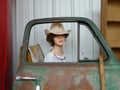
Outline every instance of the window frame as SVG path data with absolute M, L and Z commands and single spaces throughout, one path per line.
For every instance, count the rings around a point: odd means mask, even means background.
M 88 27 L 89 30 L 98 43 L 101 48 L 104 52 L 106 56 L 107 57 L 103 60 L 106 61 L 110 58 L 110 56 L 111 52 L 110 52 L 108 44 L 107 44 L 102 35 L 100 32 L 100 31 L 97 26 L 92 22 L 94 21 L 89 20 L 91 19 L 80 17 L 57 17 L 59 18 L 55 17 L 57 18 L 49 18 L 37 19 L 31 20 L 31 21 L 27 23 L 24 34 L 23 43 L 23 49 L 22 53 L 23 55 L 22 59 L 22 63 L 26 63 L 27 61 L 26 59 L 28 58 L 26 57 L 28 48 L 30 35 L 31 29 L 34 25 L 39 24 L 51 23 L 60 22 L 62 23 L 67 22 L 67 23 L 70 22 L 74 22 L 78 23 L 78 30 L 80 25 L 86 25 L 84 26 Z M 89 61 L 91 60 L 87 60 L 83 61 L 79 61 L 82 62 L 97 62 L 100 60 L 95 60 L 95 61 L 93 60 Z M 78 36 L 78 41 L 79 39 L 79 34 Z M 78 48 L 79 48 L 79 42 L 78 44 Z M 79 54 L 79 50 L 78 49 L 78 54 Z M 78 32 L 80 31 L 79 29 Z M 79 59 L 79 55 L 78 56 Z

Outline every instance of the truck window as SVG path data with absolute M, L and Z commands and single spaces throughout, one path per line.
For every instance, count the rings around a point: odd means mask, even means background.
M 97 38 L 92 34 L 90 28 L 84 25 L 75 23 L 61 23 L 64 25 L 64 29 L 67 30 L 71 30 L 71 32 L 68 38 L 66 40 L 63 49 L 66 58 L 66 62 L 79 62 L 94 61 L 98 61 L 99 56 L 102 55 L 105 59 L 106 57 L 106 56 L 104 52 L 101 47 L 100 48 L 99 42 L 96 41 Z M 50 45 L 46 40 L 45 29 L 49 29 L 51 24 L 51 23 L 47 24 L 39 24 L 32 27 L 30 35 L 28 51 L 27 56 L 27 60 L 30 62 L 44 62 L 44 58 L 50 51 L 52 47 Z

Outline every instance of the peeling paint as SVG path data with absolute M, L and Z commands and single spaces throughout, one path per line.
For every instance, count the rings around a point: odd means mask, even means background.
M 94 34 L 94 38 L 100 42 L 101 46 L 101 47 L 105 52 L 107 57 L 104 65 L 105 73 L 105 82 L 106 90 L 119 90 L 120 84 L 119 85 L 120 79 L 120 67 L 119 63 L 120 64 L 110 48 L 104 39 L 100 31 L 92 21 L 86 18 L 69 17 L 67 18 L 58 18 L 36 19 L 31 21 L 27 24 L 24 36 L 23 44 L 23 48 L 20 53 L 20 59 L 19 57 L 20 62 L 18 68 L 18 72 L 17 70 L 16 76 L 22 76 L 39 77 L 39 79 L 38 81 L 32 80 L 18 80 L 14 79 L 13 88 L 13 90 L 35 90 L 36 85 L 40 85 L 41 89 L 42 90 L 101 90 L 100 80 L 100 73 L 99 64 L 98 62 L 88 63 L 89 62 L 83 63 L 79 62 L 79 63 L 38 63 L 28 63 L 26 59 L 26 54 L 30 31 L 29 29 L 31 29 L 32 25 L 49 22 L 53 21 L 54 22 L 62 21 L 65 22 L 71 22 L 69 21 L 75 22 L 75 21 L 86 25 L 89 27 L 92 33 L 93 36 Z

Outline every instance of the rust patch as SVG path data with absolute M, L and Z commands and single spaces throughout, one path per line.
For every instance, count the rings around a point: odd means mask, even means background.
M 72 70 L 62 70 L 64 71 L 59 70 L 55 70 L 53 71 L 47 76 L 47 80 L 46 83 L 45 83 L 43 88 L 45 88 L 42 90 L 93 90 L 93 87 L 92 86 L 86 78 L 86 74 L 90 71 L 87 70 L 80 73 L 81 72 L 76 73 L 74 73 L 78 71 Z M 79 79 L 80 75 L 82 75 L 82 78 Z M 77 78 L 78 80 L 76 80 Z M 77 81 L 77 83 L 75 82 Z
M 85 78 L 83 78 L 78 86 L 79 86 L 79 90 L 93 90 L 93 87 L 92 86 L 86 78 L 86 76 L 83 77 Z
M 19 86 L 15 89 L 17 90 L 35 90 L 36 87 L 35 87 L 31 81 L 26 81 L 24 82 Z

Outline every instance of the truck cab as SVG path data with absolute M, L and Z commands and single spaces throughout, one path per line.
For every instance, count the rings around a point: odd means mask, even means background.
M 24 34 L 22 46 L 21 45 L 20 51 L 18 67 L 14 80 L 13 85 L 13 90 L 119 90 L 120 83 L 120 73 L 119 71 L 120 67 L 120 63 L 109 46 L 101 33 L 99 29 L 94 23 L 93 21 L 87 18 L 81 17 L 57 17 L 55 18 L 50 18 L 36 19 L 29 21 L 27 25 L 26 26 Z M 32 27 L 38 26 L 39 28 L 38 30 L 41 30 L 38 25 L 55 23 L 60 22 L 66 24 L 75 24 L 77 33 L 76 38 L 76 43 L 73 43 L 76 50 L 74 54 L 74 58 L 72 61 L 68 56 L 68 61 L 66 62 L 59 63 L 55 62 L 44 62 L 44 56 L 45 56 L 44 52 L 46 48 L 42 48 L 41 45 L 44 42 L 36 43 L 35 45 L 31 45 L 30 42 L 30 36 L 33 30 L 37 29 Z M 97 48 L 98 53 L 97 55 L 95 54 L 93 58 L 88 58 L 87 56 L 83 57 L 80 56 L 81 50 L 81 42 L 80 31 L 82 30 L 88 30 L 89 33 L 93 39 Z M 88 51 L 87 53 L 93 53 Z M 36 55 L 37 53 L 37 57 L 33 57 Z M 89 44 L 89 42 L 85 44 Z M 70 54 L 69 56 L 72 57 Z M 87 36 L 88 35 L 84 36 L 87 37 Z

